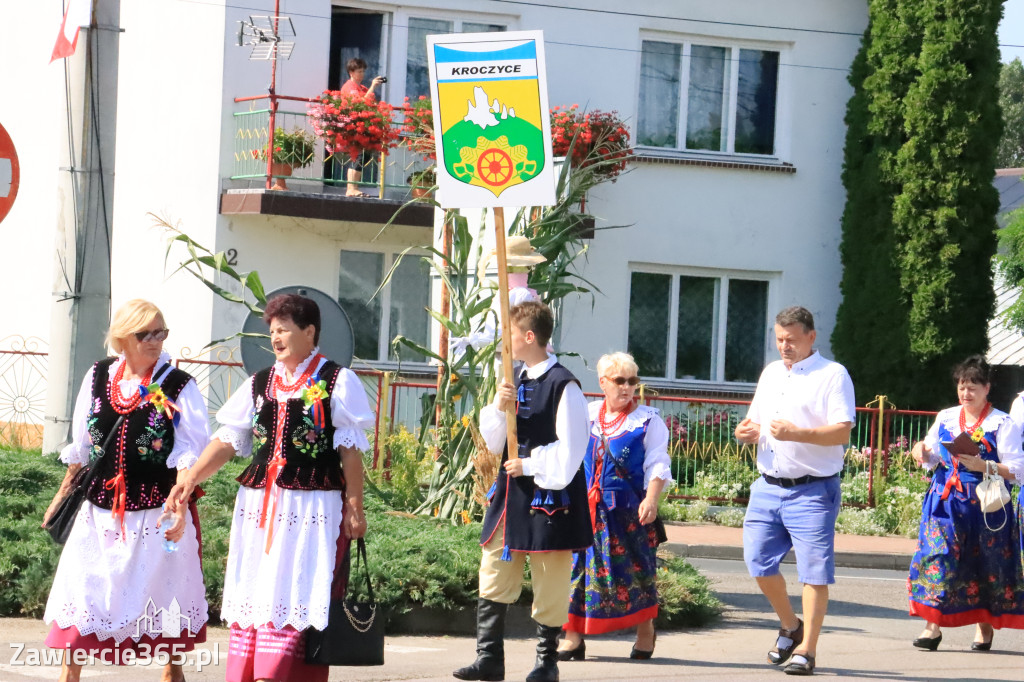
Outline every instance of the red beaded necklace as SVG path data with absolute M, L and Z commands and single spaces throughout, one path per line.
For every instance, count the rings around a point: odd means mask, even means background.
M 615 418 L 611 422 L 607 422 L 605 418 L 606 413 L 607 401 L 603 401 L 599 411 L 599 420 L 602 433 L 611 434 L 615 432 L 624 421 L 631 411 L 632 405 L 631 403 L 630 408 L 623 411 Z
M 108 383 L 107 389 L 108 399 L 117 413 L 124 415 L 129 413 L 135 409 L 140 403 L 142 399 L 141 392 L 136 391 L 131 398 L 125 399 L 120 389 L 120 383 L 122 380 L 127 362 L 123 361 L 114 376 L 112 383 Z M 150 386 L 154 365 L 142 379 L 140 383 L 143 386 Z
M 964 407 L 961 407 L 959 418 L 959 426 L 962 432 L 966 432 L 970 435 L 974 433 L 977 429 L 981 427 L 992 408 L 991 403 L 986 402 L 985 406 L 978 421 L 969 428 L 966 425 L 966 412 Z
M 318 354 L 317 356 L 313 358 L 300 377 L 291 384 L 285 384 L 282 376 L 275 371 L 274 375 L 273 384 L 275 391 L 285 394 L 290 394 L 299 387 L 305 385 L 315 371 L 322 356 Z

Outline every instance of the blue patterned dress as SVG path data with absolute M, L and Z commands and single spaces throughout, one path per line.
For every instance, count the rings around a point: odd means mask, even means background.
M 601 499 L 596 503 L 593 546 L 577 554 L 572 574 L 569 614 L 565 629 L 585 634 L 599 634 L 631 627 L 657 616 L 656 559 L 657 541 L 653 525 L 640 526 L 638 509 L 650 480 L 657 478 L 671 482 L 670 463 L 667 451 L 668 431 L 657 410 L 646 406 L 637 406 L 615 432 L 606 434 L 607 447 L 602 455 L 598 412 L 603 401 L 590 403 L 591 435 L 584 463 L 588 488 L 597 482 Z
M 960 406 L 940 411 L 926 439 L 936 469 L 931 486 L 924 498 L 917 550 L 913 558 L 908 579 L 910 614 L 942 626 L 956 627 L 978 623 L 989 623 L 994 627 L 1024 628 L 1024 586 L 1017 520 L 1011 500 L 1003 510 L 987 513 L 988 529 L 975 490 L 983 475 L 955 465 L 953 457 L 941 443 L 952 441 L 961 431 L 959 424 Z M 1001 411 L 992 410 L 982 423 L 984 435 L 978 447 L 984 460 L 1009 463 L 1022 458 L 1020 426 Z

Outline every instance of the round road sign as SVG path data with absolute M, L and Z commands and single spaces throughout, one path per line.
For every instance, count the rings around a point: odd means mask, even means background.
M 0 123 L 0 223 L 6 217 L 12 206 L 17 195 L 20 178 L 20 169 L 17 154 L 12 139 Z

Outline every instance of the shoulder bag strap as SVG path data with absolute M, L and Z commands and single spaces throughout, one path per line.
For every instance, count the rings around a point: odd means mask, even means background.
M 88 488 L 99 472 L 99 465 L 106 456 L 112 442 L 114 436 L 121 427 L 126 415 L 120 415 L 105 439 L 101 447 L 102 453 L 99 458 L 92 462 L 86 467 L 87 471 L 85 476 L 82 480 L 82 486 Z
M 366 546 L 364 538 L 358 538 L 357 543 L 356 571 L 361 560 L 362 564 L 362 569 L 365 580 L 370 605 L 375 605 L 375 599 L 368 569 Z

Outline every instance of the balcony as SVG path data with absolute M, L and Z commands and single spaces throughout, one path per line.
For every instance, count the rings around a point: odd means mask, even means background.
M 433 164 L 421 155 L 410 150 L 404 142 L 384 153 L 364 156 L 364 164 L 355 186 L 366 196 L 358 197 L 345 196 L 349 183 L 346 178 L 345 164 L 349 162 L 349 155 L 327 152 L 323 141 L 315 137 L 313 157 L 307 166 L 291 168 L 290 174 L 270 174 L 274 188 L 269 188 L 266 152 L 270 127 L 270 110 L 264 98 L 262 109 L 251 101 L 238 103 L 247 106 L 246 110 L 233 113 L 234 145 L 231 175 L 225 180 L 221 195 L 220 213 L 226 215 L 275 215 L 384 225 L 395 216 L 393 224 L 432 228 L 434 219 L 433 206 L 426 202 L 408 203 L 414 198 L 409 176 Z M 290 132 L 300 128 L 313 135 L 313 129 L 305 110 L 304 100 L 279 96 L 280 106 L 275 115 L 275 127 Z M 278 173 L 288 169 L 275 168 Z

